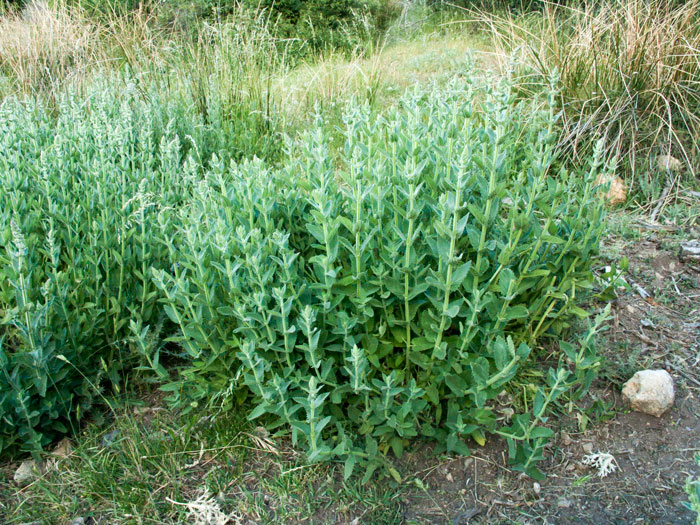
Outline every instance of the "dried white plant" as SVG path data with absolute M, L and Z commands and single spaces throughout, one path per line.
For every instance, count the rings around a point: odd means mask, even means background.
M 604 478 L 619 469 L 615 457 L 608 453 L 600 453 L 591 454 L 584 457 L 582 461 L 584 464 L 592 467 L 598 469 L 598 477 Z
M 225 525 L 236 522 L 233 517 L 227 514 L 222 510 L 220 505 L 206 488 L 197 499 L 184 503 L 174 501 L 169 498 L 165 498 L 170 502 L 177 505 L 185 506 L 189 512 L 189 517 L 194 525 Z

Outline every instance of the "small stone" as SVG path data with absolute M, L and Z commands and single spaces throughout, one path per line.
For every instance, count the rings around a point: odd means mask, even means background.
M 560 508 L 570 508 L 572 504 L 571 500 L 566 498 L 559 498 L 557 505 Z
M 24 485 L 28 483 L 37 477 L 40 471 L 39 467 L 34 460 L 27 460 L 21 463 L 21 464 L 14 474 L 13 478 L 16 483 L 20 485 Z
M 607 176 L 602 174 L 598 176 L 595 182 L 598 185 L 610 184 L 608 191 L 605 196 L 607 203 L 612 206 L 626 202 L 627 197 L 627 189 L 623 180 L 617 176 Z
M 662 155 L 657 158 L 657 165 L 660 170 L 667 171 L 676 171 L 680 170 L 682 166 L 682 162 L 678 159 L 672 156 L 668 155 Z
M 449 472 L 448 472 L 445 477 L 447 481 L 451 483 L 454 482 L 454 479 L 451 473 Z
M 624 385 L 622 391 L 623 399 L 630 405 L 633 410 L 658 417 L 662 415 L 673 406 L 675 394 L 674 391 L 673 379 L 669 373 L 664 370 L 644 370 L 638 372 L 628 381 Z
M 55 448 L 52 453 L 55 457 L 65 458 L 69 456 L 72 450 L 72 444 L 68 438 L 64 438 L 59 442 Z
M 561 439 L 561 443 L 563 446 L 567 446 L 571 445 L 572 441 L 571 437 L 570 436 L 567 432 L 563 431 L 561 431 L 560 435 Z
M 119 434 L 119 431 L 115 429 L 105 434 L 102 439 L 102 446 L 106 447 L 112 445 L 116 440 Z
M 700 261 L 700 240 L 689 240 L 691 241 L 684 242 L 680 244 L 681 251 L 680 255 L 680 259 L 684 261 L 690 260 L 693 261 Z
M 533 485 L 533 490 L 535 494 L 535 495 L 539 496 L 541 492 L 541 486 L 538 482 L 534 482 Z
M 586 442 L 582 444 L 582 448 L 585 453 L 588 454 L 592 454 L 593 450 L 593 444 L 589 442 Z

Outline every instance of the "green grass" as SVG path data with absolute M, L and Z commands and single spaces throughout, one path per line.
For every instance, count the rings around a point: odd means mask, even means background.
M 212 495 L 222 512 L 235 518 L 252 520 L 258 523 L 298 522 L 311 519 L 319 523 L 330 520 L 352 521 L 356 516 L 374 523 L 396 523 L 400 522 L 401 494 L 406 490 L 384 482 L 361 483 L 356 478 L 344 483 L 338 469 L 331 465 L 309 465 L 283 440 L 272 437 L 265 431 L 233 413 L 211 418 L 209 411 L 195 410 L 187 414 L 174 415 L 165 408 L 128 404 L 112 413 L 105 413 L 103 421 L 88 422 L 73 442 L 74 446 L 67 457 L 46 456 L 46 473 L 19 490 L 11 480 L 12 471 L 0 470 L 0 516 L 8 525 L 37 521 L 44 523 L 66 523 L 81 517 L 109 523 L 180 523 L 192 520 L 193 516 L 185 504 L 195 501 L 204 493 Z

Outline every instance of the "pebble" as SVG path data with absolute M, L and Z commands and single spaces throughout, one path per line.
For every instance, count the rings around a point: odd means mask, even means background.
M 28 483 L 35 478 L 36 478 L 39 472 L 39 468 L 37 464 L 34 460 L 27 460 L 21 463 L 21 464 L 14 474 L 13 478 L 15 482 L 20 485 L 24 485 Z
M 116 440 L 119 434 L 119 431 L 115 429 L 105 434 L 102 439 L 102 446 L 108 446 L 113 444 Z

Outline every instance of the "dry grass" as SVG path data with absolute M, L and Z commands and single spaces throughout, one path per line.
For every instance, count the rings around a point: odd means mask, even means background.
M 212 25 L 203 23 L 195 33 L 184 34 L 157 22 L 153 14 L 139 9 L 128 16 L 112 15 L 98 21 L 74 6 L 67 8 L 63 2 L 30 3 L 22 12 L 0 15 L 0 98 L 7 93 L 52 94 L 70 85 L 88 85 L 95 76 L 122 70 L 125 66 L 145 82 L 166 85 L 169 92 L 189 92 L 201 113 L 207 113 L 212 105 L 230 110 L 244 103 L 264 120 L 272 118 L 272 111 L 288 122 L 306 122 L 315 107 L 340 109 L 349 98 L 358 97 L 380 104 L 390 103 L 410 85 L 449 77 L 463 70 L 466 54 L 471 53 L 491 67 L 495 59 L 489 56 L 484 39 L 450 28 L 422 33 L 419 26 L 414 28 L 397 23 L 391 45 L 378 44 L 368 39 L 350 58 L 347 53 L 330 51 L 293 67 L 286 51 L 290 42 L 278 39 L 274 29 L 265 16 L 241 11 L 223 23 Z
M 33 92 L 55 86 L 71 77 L 83 75 L 90 66 L 105 59 L 103 48 L 100 44 L 100 30 L 84 17 L 80 10 L 67 8 L 59 4 L 50 4 L 41 0 L 30 4 L 21 12 L 6 15 L 0 19 L 0 72 L 8 79 L 11 91 Z
M 280 105 L 291 118 L 297 119 L 312 110 L 317 103 L 331 105 L 344 102 L 351 98 L 367 99 L 380 105 L 388 104 L 406 89 L 418 84 L 449 79 L 465 70 L 468 54 L 484 69 L 491 69 L 495 59 L 484 47 L 482 41 L 462 35 L 428 35 L 423 38 L 386 45 L 367 55 L 360 55 L 350 59 L 341 55 L 333 54 L 322 57 L 312 63 L 306 63 L 276 79 L 274 91 Z
M 566 134 L 565 140 L 576 152 L 594 137 L 605 137 L 611 153 L 628 158 L 633 171 L 638 161 L 647 161 L 650 153 L 675 155 L 683 159 L 691 171 L 699 149 L 696 137 L 700 136 L 700 0 L 677 3 L 664 0 L 605 0 L 576 9 L 547 4 L 543 13 L 519 17 L 479 13 L 475 16 L 491 30 L 495 48 L 503 54 L 514 55 L 516 69 L 520 74 L 525 91 L 537 89 L 553 75 L 560 75 Z

